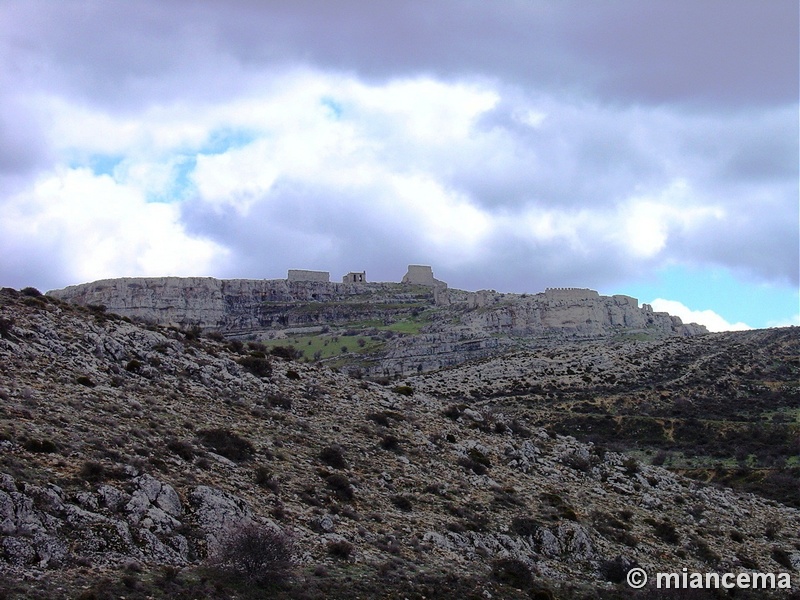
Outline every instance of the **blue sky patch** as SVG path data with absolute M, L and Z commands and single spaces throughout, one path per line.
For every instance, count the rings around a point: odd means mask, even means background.
M 758 284 L 736 276 L 727 269 L 719 268 L 695 268 L 674 265 L 663 269 L 647 279 L 625 283 L 618 287 L 615 292 L 635 296 L 642 303 L 649 303 L 658 298 L 678 301 L 693 310 L 712 310 L 731 323 L 743 322 L 752 327 L 761 328 L 788 322 L 799 313 L 800 293 L 788 286 L 782 287 L 766 284 Z
M 115 168 L 122 162 L 125 156 L 114 154 L 95 154 L 87 156 L 74 156 L 68 162 L 69 168 L 77 169 L 78 168 L 90 168 L 95 175 L 107 175 L 113 177 Z
M 256 140 L 258 136 L 252 131 L 237 129 L 229 129 L 225 128 L 211 132 L 207 141 L 204 145 L 197 150 L 197 154 L 221 154 L 233 149 L 244 147 Z
M 335 120 L 339 120 L 344 112 L 344 108 L 342 104 L 331 97 L 327 96 L 321 99 L 321 104 L 326 107 L 331 115 Z

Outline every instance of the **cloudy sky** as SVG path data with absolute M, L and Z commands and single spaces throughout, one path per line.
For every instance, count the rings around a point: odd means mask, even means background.
M 399 281 L 409 264 L 432 264 L 436 277 L 460 289 L 535 292 L 554 286 L 591 287 L 605 294 L 624 293 L 715 329 L 799 324 L 798 7 L 796 0 L 579 0 L 369 0 L 170 0 L 0 0 L 0 285 L 48 289 L 114 276 L 205 275 L 220 277 L 283 278 L 289 268 L 328 270 L 335 281 L 350 270 L 365 270 L 371 281 Z

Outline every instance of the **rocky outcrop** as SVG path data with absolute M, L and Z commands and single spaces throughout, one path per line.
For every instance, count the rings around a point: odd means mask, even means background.
M 280 315 L 270 310 L 270 305 L 300 302 L 327 302 L 362 291 L 352 285 L 310 281 L 262 280 L 222 280 L 211 278 L 188 278 L 165 277 L 161 278 L 122 278 L 96 281 L 49 292 L 51 296 L 86 306 L 104 306 L 109 312 L 154 323 L 186 327 L 195 326 L 229 332 L 280 325 L 299 325 L 281 320 Z
M 220 490 L 207 486 L 199 486 L 189 494 L 189 501 L 193 509 L 198 523 L 206 533 L 209 544 L 213 546 L 225 533 L 243 525 L 251 523 L 253 519 L 253 515 L 246 503 L 240 498 Z
M 369 362 L 362 362 L 360 366 L 364 373 L 376 376 L 393 376 L 432 371 L 474 360 L 501 354 L 514 346 L 509 341 L 501 338 L 470 335 L 463 332 L 454 332 L 428 333 L 410 337 L 402 337 L 391 341 L 385 354 Z
M 90 561 L 97 565 L 105 565 L 134 559 L 162 564 L 183 565 L 205 551 L 195 542 L 190 542 L 181 532 L 195 527 L 210 540 L 245 523 L 251 517 L 243 500 L 214 488 L 199 486 L 189 494 L 193 511 L 187 511 L 173 487 L 145 473 L 131 480 L 130 492 L 105 483 L 92 491 L 69 493 L 57 485 L 40 486 L 17 482 L 8 474 L 0 472 L 0 558 L 17 567 L 55 568 L 77 560 Z
M 601 296 L 595 290 L 569 288 L 565 289 L 550 289 L 536 295 L 514 295 L 483 291 L 469 294 L 466 299 L 467 306 L 475 309 L 466 313 L 463 320 L 467 327 L 485 330 L 494 334 L 504 333 L 513 336 L 572 338 L 598 337 L 619 332 L 649 331 L 661 335 L 689 336 L 708 332 L 705 327 L 695 324 L 684 325 L 679 318 L 660 312 L 653 312 L 651 307 L 645 304 L 640 308 L 637 299 L 625 295 Z
M 47 292 L 51 296 L 79 304 L 103 306 L 110 312 L 159 324 L 199 327 L 229 333 L 324 324 L 341 324 L 348 321 L 386 316 L 386 306 L 421 302 L 441 306 L 434 320 L 434 329 L 470 330 L 474 333 L 530 336 L 556 334 L 565 337 L 588 337 L 604 335 L 617 330 L 651 330 L 667 335 L 693 335 L 707 331 L 697 324 L 687 325 L 666 313 L 655 312 L 646 304 L 640 308 L 636 299 L 625 295 L 601 296 L 595 291 L 586 289 L 551 289 L 535 295 L 501 294 L 489 291 L 465 292 L 438 287 L 435 293 L 429 289 L 410 289 L 409 285 L 386 283 L 336 283 L 313 281 L 257 280 L 165 277 L 161 278 L 126 278 L 103 280 Z M 452 323 L 456 315 L 460 322 Z
M 403 304 L 433 301 L 433 291 L 422 287 L 388 283 L 336 283 L 317 281 L 264 280 L 164 277 L 160 278 L 125 278 L 102 280 L 47 292 L 50 296 L 85 306 L 103 306 L 107 311 L 152 323 L 219 331 L 225 334 L 239 334 L 254 331 L 332 324 L 355 320 L 386 316 L 401 309 Z M 387 301 L 393 305 L 387 308 Z
M 369 354 L 336 359 L 339 366 L 370 375 L 401 375 L 428 371 L 486 357 L 528 343 L 538 344 L 561 340 L 599 338 L 622 333 L 643 332 L 650 336 L 689 336 L 707 332 L 703 326 L 682 323 L 679 318 L 657 312 L 626 295 L 602 296 L 590 289 L 550 289 L 538 294 L 503 294 L 492 291 L 468 292 L 450 289 L 433 279 L 430 268 L 414 267 L 402 283 L 332 283 L 324 281 L 266 280 L 221 280 L 210 278 L 127 278 L 104 280 L 47 292 L 50 296 L 83 305 L 99 306 L 120 315 L 158 324 L 217 331 L 227 336 L 272 337 L 286 331 L 319 332 L 332 329 L 346 330 L 365 322 L 387 325 L 412 318 L 424 309 L 427 321 L 418 335 L 405 334 L 391 340 Z

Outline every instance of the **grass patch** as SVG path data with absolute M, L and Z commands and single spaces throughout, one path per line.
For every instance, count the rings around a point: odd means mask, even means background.
M 264 344 L 268 350 L 276 347 L 290 345 L 301 353 L 301 360 L 313 361 L 330 359 L 345 354 L 355 353 L 360 354 L 369 354 L 381 351 L 385 346 L 385 341 L 373 340 L 367 337 L 355 336 L 344 336 L 340 334 L 327 333 L 323 334 L 291 336 L 287 338 L 265 341 Z M 359 344 L 359 339 L 364 340 L 363 345 Z M 343 346 L 346 350 L 342 350 Z

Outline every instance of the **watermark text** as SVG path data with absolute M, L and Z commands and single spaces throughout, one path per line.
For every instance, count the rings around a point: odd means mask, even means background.
M 738 588 L 745 589 L 791 589 L 792 583 L 790 573 L 771 573 L 749 572 L 734 573 L 700 572 L 691 572 L 686 567 L 679 572 L 659 572 L 654 575 L 655 588 L 660 589 L 728 589 Z M 627 584 L 634 589 L 641 589 L 647 585 L 649 577 L 646 571 L 638 566 L 629 570 L 627 574 Z

